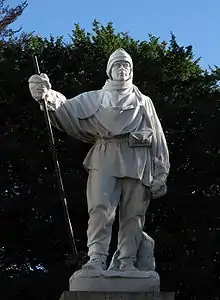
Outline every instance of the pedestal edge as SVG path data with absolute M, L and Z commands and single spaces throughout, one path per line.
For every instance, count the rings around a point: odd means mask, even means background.
M 128 295 L 134 295 L 139 296 L 144 300 L 174 300 L 175 298 L 175 292 L 124 292 L 86 292 L 68 291 L 64 291 L 59 300 L 86 300 L 92 297 L 93 296 L 97 296 L 97 299 L 112 299 L 110 300 L 114 299 L 114 294 L 117 298 L 117 296 L 123 296 L 126 298 L 118 298 L 121 299 L 127 299 Z

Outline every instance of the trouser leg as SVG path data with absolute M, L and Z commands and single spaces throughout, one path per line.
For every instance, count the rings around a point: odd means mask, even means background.
M 88 254 L 90 258 L 96 255 L 108 255 L 110 240 L 111 240 L 112 226 L 115 218 L 115 214 L 116 210 L 120 197 L 121 190 L 117 179 L 108 175 L 107 176 L 107 172 L 103 172 L 96 170 L 91 170 L 89 174 L 87 185 L 87 198 L 89 218 L 87 234 L 88 242 L 87 241 L 88 250 Z
M 145 214 L 150 201 L 149 193 L 147 189 L 139 180 L 131 179 L 122 179 L 121 182 L 122 192 L 119 207 L 119 229 L 118 240 L 119 260 L 132 259 L 135 263 L 138 249 L 142 240 L 142 230 L 144 226 L 145 218 Z

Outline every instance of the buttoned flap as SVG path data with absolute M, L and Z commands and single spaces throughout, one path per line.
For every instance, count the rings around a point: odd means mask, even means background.
M 152 143 L 153 131 L 153 130 L 149 128 L 149 129 L 141 131 L 135 131 L 130 133 L 129 138 L 129 143 L 130 147 L 150 147 Z

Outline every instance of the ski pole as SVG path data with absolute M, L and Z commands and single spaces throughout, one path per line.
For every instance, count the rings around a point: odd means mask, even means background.
M 75 241 L 74 235 L 70 218 L 68 208 L 67 202 L 64 189 L 60 168 L 55 145 L 55 142 L 51 125 L 48 111 L 45 99 L 42 99 L 43 108 L 45 119 L 46 124 L 49 138 L 50 149 L 52 153 L 55 169 L 59 191 L 61 201 L 63 206 L 66 224 L 68 228 L 68 230 L 70 241 L 72 253 L 73 262 L 76 262 L 78 254 Z M 34 55 L 33 58 L 35 70 L 36 74 L 40 75 L 40 70 L 39 68 L 37 56 Z

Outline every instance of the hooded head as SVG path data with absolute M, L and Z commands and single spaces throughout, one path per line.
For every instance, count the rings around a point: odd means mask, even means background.
M 119 48 L 111 54 L 108 61 L 107 66 L 106 72 L 109 78 L 112 79 L 112 68 L 114 64 L 114 63 L 119 62 L 128 62 L 130 65 L 130 74 L 129 79 L 132 79 L 133 77 L 133 64 L 131 56 L 123 49 L 121 48 Z

